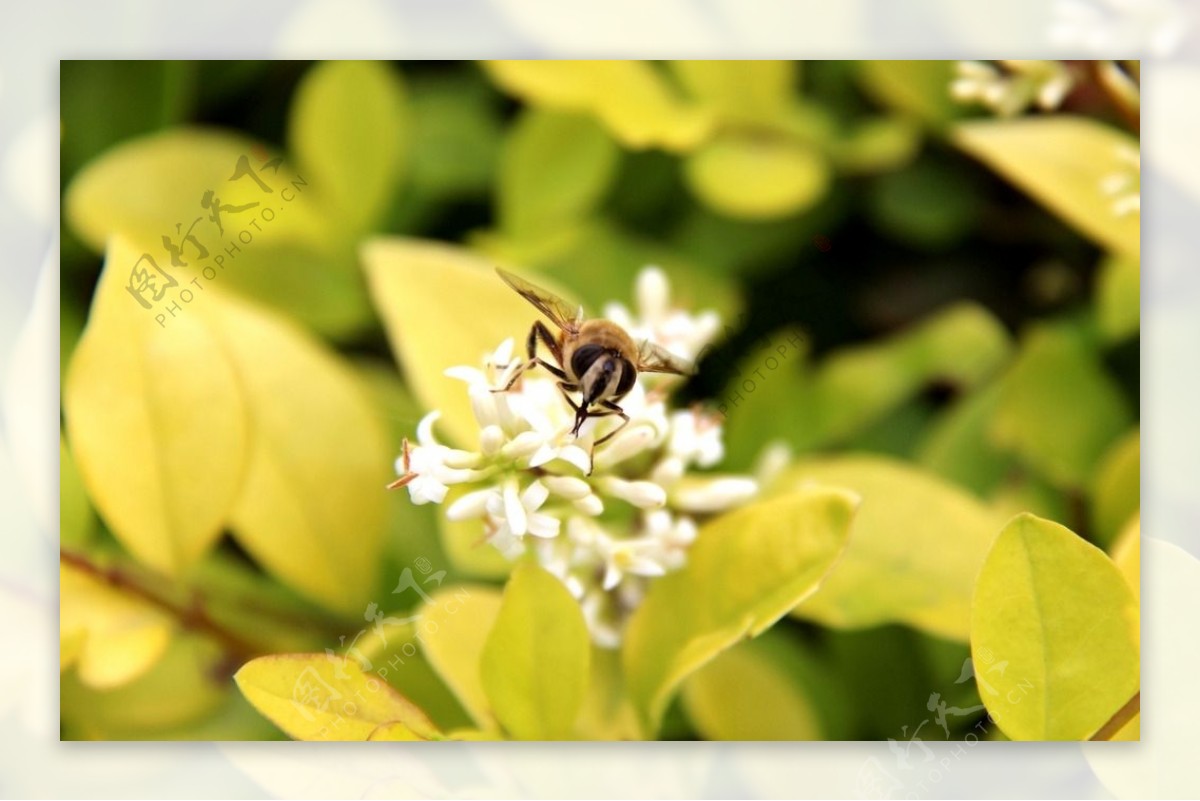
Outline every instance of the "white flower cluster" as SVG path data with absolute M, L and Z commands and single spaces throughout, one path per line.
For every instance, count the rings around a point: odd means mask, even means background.
M 458 365 L 445 373 L 465 383 L 479 427 L 478 450 L 458 450 L 439 443 L 432 429 L 440 413 L 431 411 L 418 426 L 416 446 L 407 444 L 397 464 L 398 486 L 407 486 L 413 503 L 442 503 L 456 486 L 445 515 L 452 520 L 480 519 L 485 539 L 511 560 L 532 552 L 541 565 L 558 577 L 579 601 L 596 644 L 606 647 L 618 646 L 625 618 L 639 604 L 649 580 L 681 567 L 697 532 L 696 517 L 740 504 L 756 494 L 759 485 L 750 477 L 689 474 L 696 468 L 712 467 L 724 457 L 719 417 L 697 409 L 669 411 L 666 404 L 668 386 L 661 375 L 652 387 L 644 375 L 619 403 L 631 420 L 610 439 L 594 449 L 594 443 L 621 424 L 614 416 L 587 419 L 576 438 L 570 434 L 575 419 L 552 376 L 539 368 L 526 372 L 510 391 L 498 392 L 519 365 L 510 338 L 485 359 L 484 369 Z M 647 338 L 681 356 L 693 359 L 716 334 L 720 322 L 713 312 L 695 316 L 670 308 L 667 281 L 660 269 L 647 267 L 637 279 L 638 318 L 620 306 L 608 306 L 606 315 L 628 329 L 637 341 Z
M 1043 110 L 1052 110 L 1058 107 L 1071 89 L 1074 82 L 1070 71 L 1062 62 L 1037 60 L 1005 60 L 998 64 L 975 61 L 959 61 L 957 67 L 957 76 L 950 86 L 951 95 L 960 102 L 979 102 L 1001 116 L 1014 116 L 1034 104 Z

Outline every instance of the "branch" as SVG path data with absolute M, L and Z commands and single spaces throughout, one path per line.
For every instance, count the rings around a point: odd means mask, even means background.
M 137 578 L 115 566 L 102 567 L 81 554 L 60 549 L 60 562 L 79 570 L 113 587 L 143 600 L 177 619 L 184 629 L 204 634 L 220 644 L 230 658 L 240 664 L 268 651 L 257 644 L 251 642 L 212 619 L 205 608 L 199 594 L 194 594 L 191 604 L 180 604 L 148 587 Z
M 1111 739 L 1140 712 L 1140 689 L 1110 719 L 1091 737 L 1089 741 L 1106 741 Z

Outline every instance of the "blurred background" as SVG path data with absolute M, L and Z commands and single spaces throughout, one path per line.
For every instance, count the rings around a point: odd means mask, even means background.
M 329 346 L 370 385 L 389 429 L 388 453 L 395 454 L 423 413 L 398 371 L 358 262 L 357 248 L 373 236 L 406 236 L 457 244 L 494 260 L 548 275 L 598 312 L 608 300 L 632 304 L 635 275 L 647 264 L 663 267 L 681 307 L 718 310 L 726 331 L 679 399 L 727 406 L 725 470 L 752 471 L 770 446 L 783 445 L 794 459 L 813 454 L 863 452 L 892 456 L 948 481 L 998 515 L 1034 510 L 1108 549 L 1138 505 L 1139 311 L 1138 211 L 1113 207 L 1122 192 L 1137 192 L 1136 169 L 1104 137 L 1137 143 L 1137 109 L 1089 62 L 1035 62 L 1043 72 L 998 65 L 991 81 L 1020 102 L 1013 108 L 955 97 L 954 82 L 973 78 L 958 62 L 633 62 L 547 78 L 521 65 L 460 62 L 374 63 L 366 67 L 297 61 L 131 62 L 64 61 L 61 79 L 61 362 L 65 370 L 83 330 L 103 265 L 93 222 L 102 192 L 72 203 L 96 165 L 134 151 L 142 137 L 192 128 L 226 131 L 275 153 L 321 191 L 323 172 L 344 158 L 353 181 L 326 198 L 322 223 L 294 243 L 255 253 L 256 266 L 223 283 L 254 303 L 273 308 Z M 777 628 L 811 657 L 812 681 L 831 697 L 815 738 L 908 740 L 940 701 L 968 712 L 920 729 L 922 739 L 959 739 L 983 718 L 974 684 L 965 673 L 966 645 L 897 623 L 838 629 L 788 619 Z M 63 674 L 62 731 L 66 738 L 278 738 L 229 688 L 230 643 L 184 620 L 165 661 L 120 689 L 96 689 L 69 670 Z M 262 622 L 237 620 L 248 603 L 295 619 L 270 640 L 271 648 L 337 649 L 363 622 L 263 569 L 235 538 L 226 536 L 188 586 L 162 588 L 183 610 L 191 592 L 238 599 L 213 615 L 248 631 Z M 386 595 L 401 567 L 424 555 L 459 580 L 495 580 L 445 551 L 432 511 L 392 498 L 373 587 Z M 64 505 L 78 508 L 78 527 L 62 543 L 153 586 L 157 578 L 133 561 L 90 508 L 86 491 L 64 478 Z M 987 137 L 999 117 L 1084 120 L 1086 128 L 1057 130 L 1044 141 Z M 802 340 L 802 358 L 748 393 L 743 381 L 781 336 Z M 1065 163 L 1079 156 L 1096 174 L 1028 176 L 1034 151 Z M 163 692 L 178 693 L 180 676 L 197 684 L 194 708 L 161 712 Z M 703 736 L 677 703 L 666 735 L 684 739 Z M 1044 83 L 1066 73 L 1070 82 L 1055 102 L 1039 108 Z M 453 701 L 424 673 L 429 699 L 454 714 Z M 1138 85 L 1137 64 L 1109 62 L 1129 87 Z

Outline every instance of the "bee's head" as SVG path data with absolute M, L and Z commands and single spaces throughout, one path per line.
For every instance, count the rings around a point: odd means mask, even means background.
M 578 380 L 582 396 L 582 408 L 586 409 L 593 404 L 606 399 L 617 399 L 625 395 L 631 389 L 636 378 L 636 370 L 632 364 L 615 350 L 594 344 L 584 344 L 575 351 L 571 359 L 571 368 Z

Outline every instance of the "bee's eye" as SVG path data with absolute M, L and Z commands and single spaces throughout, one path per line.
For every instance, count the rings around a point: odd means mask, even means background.
M 619 398 L 623 396 L 631 390 L 636 379 L 636 370 L 632 364 L 626 359 L 620 359 L 621 375 L 616 392 L 615 397 Z
M 605 353 L 605 349 L 602 346 L 594 344 L 584 344 L 575 350 L 571 358 L 571 367 L 577 379 L 581 379 L 595 361 Z

